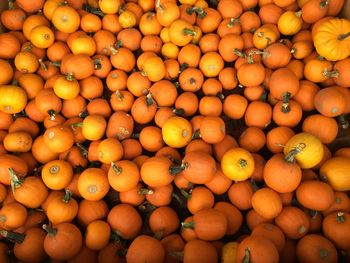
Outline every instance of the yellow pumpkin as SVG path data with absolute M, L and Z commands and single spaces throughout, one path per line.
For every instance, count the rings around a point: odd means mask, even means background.
M 162 136 L 165 143 L 169 146 L 175 148 L 181 148 L 185 146 L 191 141 L 192 133 L 192 126 L 190 122 L 184 118 L 176 116 L 168 118 L 163 125 L 162 130 Z
M 271 27 L 267 26 L 262 26 L 254 32 L 253 39 L 253 43 L 255 47 L 259 49 L 263 49 L 267 47 L 269 45 L 277 41 L 277 35 L 276 33 Z
M 38 26 L 33 29 L 32 30 L 30 34 L 30 40 L 33 45 L 39 48 L 47 48 L 51 46 L 54 43 L 55 37 L 53 32 L 49 27 L 45 26 Z
M 298 163 L 301 168 L 306 169 L 311 168 L 315 166 L 320 163 L 323 157 L 324 152 L 324 148 L 322 142 L 318 138 L 314 136 L 309 133 L 300 133 L 295 135 L 291 138 L 289 140 L 286 144 L 284 148 L 284 152 L 286 159 L 292 162 L 294 159 Z
M 147 58 L 143 64 L 142 69 L 142 73 L 143 75 L 148 77 L 150 81 L 155 82 L 156 82 L 164 78 L 166 74 L 166 69 L 163 61 L 160 57 L 156 56 L 152 56 L 148 58 Z
M 225 244 L 222 249 L 222 259 L 221 263 L 235 263 L 237 262 L 236 257 L 237 253 L 237 249 L 239 244 L 238 242 L 229 242 Z
M 178 19 L 173 22 L 172 23 L 169 28 L 169 35 L 171 42 L 178 46 L 184 46 L 191 42 L 196 33 L 194 30 L 194 28 L 190 23 L 186 21 L 181 19 Z
M 350 54 L 350 21 L 346 19 L 333 18 L 325 21 L 320 24 L 314 36 L 314 45 L 318 54 L 330 61 L 336 61 L 341 60 L 347 58 Z
M 80 87 L 79 83 L 75 78 L 74 80 L 73 75 L 69 74 L 67 76 L 63 76 L 58 78 L 55 82 L 53 88 L 54 92 L 59 98 L 67 100 L 73 99 L 78 95 L 80 91 Z
M 69 46 L 69 47 L 74 55 L 83 54 L 90 56 L 94 55 L 96 51 L 96 45 L 95 40 L 91 37 L 87 35 L 81 35 L 74 39 Z
M 172 43 L 173 42 L 169 42 L 162 45 L 161 53 L 164 57 L 172 59 L 176 59 L 178 55 L 179 51 L 179 47 Z
M 6 113 L 11 114 L 15 114 L 21 112 L 25 107 L 27 103 L 27 95 L 24 89 L 21 88 L 17 86 L 11 85 L 2 85 L 4 86 L 0 86 L 0 110 Z
M 253 174 L 255 167 L 255 163 L 253 157 L 250 152 L 249 152 L 243 148 L 236 147 L 227 151 L 223 156 L 221 162 L 221 167 L 224 175 L 232 180 L 237 181 L 243 181 L 249 178 Z
M 98 4 L 101 11 L 105 14 L 114 14 L 118 13 L 118 12 L 124 1 L 120 0 L 99 0 Z
M 320 175 L 321 179 L 325 181 L 332 186 L 332 188 L 336 191 L 349 191 L 350 189 L 350 158 L 342 157 L 333 157 L 328 160 L 321 166 L 320 171 Z
M 122 28 L 130 28 L 136 25 L 137 22 L 136 17 L 134 13 L 128 10 L 125 10 L 120 14 L 118 19 L 119 23 L 120 24 Z
M 301 11 L 296 12 L 292 11 L 285 11 L 280 17 L 278 21 L 278 28 L 280 32 L 284 35 L 293 35 L 299 32 L 301 29 L 303 25 L 303 21 L 301 17 Z

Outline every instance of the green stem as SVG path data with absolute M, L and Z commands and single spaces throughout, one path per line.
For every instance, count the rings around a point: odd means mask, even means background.
M 195 226 L 193 221 L 189 221 L 191 222 L 182 222 L 181 225 L 182 228 L 187 228 L 194 229 Z
M 181 66 L 179 72 L 180 73 L 181 73 L 189 66 L 188 63 L 184 62 Z
M 344 223 L 345 221 L 344 212 L 338 212 L 337 214 L 336 221 L 339 223 Z
M 45 224 L 41 227 L 51 236 L 55 236 L 57 233 L 57 229 L 54 228 L 46 224 Z
M 71 199 L 72 195 L 71 191 L 70 191 L 66 189 L 65 192 L 65 194 L 63 200 L 64 203 L 68 203 Z
M 200 138 L 200 131 L 198 128 L 193 134 L 191 140 L 197 139 Z
M 338 70 L 330 71 L 324 70 L 322 74 L 324 76 L 330 78 L 338 78 L 339 76 L 339 72 Z
M 74 79 L 73 73 L 68 73 L 66 77 L 67 80 L 69 81 L 73 81 Z
M 172 111 L 177 115 L 180 116 L 184 115 L 185 113 L 184 109 L 181 108 L 179 109 L 174 108 Z
M 146 188 L 141 188 L 138 192 L 139 195 L 143 195 L 154 194 L 154 191 Z
M 186 28 L 183 29 L 183 33 L 184 35 L 188 35 L 195 36 L 196 34 L 197 33 L 193 30 Z
M 158 240 L 161 240 L 163 238 L 164 234 L 164 230 L 162 230 L 160 231 L 156 233 L 155 233 L 153 237 Z
M 51 122 L 52 121 L 55 121 L 56 117 L 55 111 L 53 110 L 49 110 L 48 113 L 50 117 Z
M 341 125 L 342 129 L 346 129 L 349 128 L 350 124 L 348 120 L 346 120 L 346 115 L 344 114 L 342 114 L 338 116 L 339 124 Z
M 325 0 L 325 1 L 320 2 L 320 7 L 323 8 L 327 7 L 329 3 L 329 0 Z
M 249 263 L 251 262 L 250 257 L 250 249 L 248 248 L 245 249 L 245 254 L 242 260 L 242 263 Z
M 20 187 L 23 183 L 23 180 L 18 178 L 18 177 L 12 168 L 8 168 L 8 171 L 10 175 L 11 185 L 11 189 L 14 194 L 16 188 Z
M 180 251 L 171 251 L 167 253 L 169 254 L 169 255 L 174 258 L 180 262 L 183 262 L 184 256 L 184 252 Z
M 246 160 L 244 159 L 240 159 L 239 158 L 238 163 L 241 169 L 242 168 L 246 168 L 248 164 Z
M 80 127 L 80 129 L 83 125 L 83 122 L 76 122 L 78 123 L 74 123 L 70 126 L 73 128 L 77 128 Z
M 103 61 L 99 58 L 97 60 L 96 58 L 93 62 L 95 71 L 96 70 L 100 70 L 102 67 L 101 61 Z
M 233 52 L 234 54 L 240 57 L 245 58 L 247 57 L 247 55 L 241 51 L 236 48 L 235 48 Z
M 111 165 L 114 172 L 118 175 L 120 175 L 122 172 L 122 168 L 117 166 L 114 161 L 113 163 L 112 161 Z
M 299 143 L 294 149 L 287 153 L 287 154 L 284 159 L 286 159 L 284 160 L 290 163 L 294 163 L 295 161 L 295 156 L 301 152 L 302 152 L 302 150 L 307 146 L 303 143 Z
M 302 13 L 301 9 L 300 11 L 296 12 L 295 11 L 295 16 L 299 18 L 301 17 Z
M 231 28 L 235 25 L 233 24 L 240 21 L 240 19 L 238 18 L 230 18 L 229 23 L 227 25 L 228 28 Z
M 289 103 L 291 97 L 291 93 L 289 92 L 287 92 L 282 95 L 283 99 L 283 103 L 281 109 L 282 112 L 284 113 L 288 113 L 290 112 L 290 108 Z
M 187 166 L 187 163 L 183 163 L 180 165 L 171 165 L 169 168 L 169 173 L 172 175 L 176 175 L 180 173 L 187 168 L 188 164 Z
M 40 66 L 44 71 L 48 71 L 48 67 L 46 65 L 42 60 L 41 58 L 39 59 L 38 60 L 38 61 L 40 65 Z
M 4 230 L 0 230 L 0 235 L 2 236 L 11 242 L 15 243 L 19 243 L 19 244 L 23 242 L 25 238 L 26 235 L 23 233 L 18 233 Z
M 183 189 L 180 189 L 180 193 L 187 199 L 189 199 L 193 196 L 191 195 L 192 189 L 188 192 Z

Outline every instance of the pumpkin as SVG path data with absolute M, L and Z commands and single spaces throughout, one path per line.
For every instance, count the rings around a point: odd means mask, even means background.
M 30 149 L 32 145 L 32 139 L 29 133 L 20 131 L 16 132 L 11 132 L 7 134 L 4 138 L 3 143 L 5 149 L 10 152 L 28 152 Z
M 27 96 L 25 91 L 21 88 L 16 86 L 10 85 L 4 85 L 0 86 L 0 110 L 6 113 L 13 114 L 15 114 L 21 112 L 25 107 L 27 103 Z
M 273 224 L 267 223 L 261 223 L 254 228 L 251 234 L 251 236 L 260 236 L 268 239 L 273 242 L 279 252 L 281 252 L 283 249 L 285 245 L 286 241 L 284 234 L 280 228 Z
M 27 212 L 25 207 L 21 204 L 17 202 L 13 202 L 13 203 L 6 204 L 1 208 L 0 213 L 0 220 L 1 224 L 4 229 L 9 229 L 9 230 L 18 228 L 24 224 L 27 218 Z
M 155 187 L 163 186 L 167 185 L 173 181 L 174 177 L 171 173 L 171 171 L 172 161 L 170 160 L 166 157 L 152 157 L 148 159 L 142 164 L 140 172 L 143 183 L 144 181 L 148 186 Z
M 79 203 L 78 211 L 77 216 L 76 218 L 79 223 L 79 224 L 85 227 L 95 220 L 101 220 L 107 216 L 109 211 L 107 205 L 104 200 L 91 201 L 84 199 Z
M 330 214 L 325 217 L 322 223 L 322 229 L 325 237 L 329 239 L 336 247 L 340 249 L 347 250 L 349 249 L 349 227 L 350 223 L 349 218 L 349 213 L 339 212 L 335 212 Z
M 180 222 L 177 214 L 172 208 L 165 206 L 157 208 L 151 213 L 149 220 L 149 224 L 150 228 L 155 235 L 161 237 L 165 237 L 172 233 L 173 232 L 175 232 L 178 227 Z
M 245 130 L 244 130 L 240 136 L 238 141 L 240 146 L 241 147 L 249 151 L 250 152 L 258 152 L 264 146 L 266 141 L 264 132 L 260 129 L 255 127 L 249 127 Z
M 285 206 L 282 210 L 282 211 L 275 219 L 275 224 L 283 231 L 287 238 L 292 239 L 298 239 L 306 235 L 309 230 L 310 225 L 310 221 L 306 213 L 304 212 L 300 209 L 296 207 L 290 206 Z
M 296 251 L 298 259 L 301 261 L 314 262 L 318 262 L 322 261 L 329 262 L 338 262 L 338 255 L 335 246 L 326 238 L 320 235 L 313 234 L 309 234 L 300 239 L 297 245 Z
M 83 244 L 82 235 L 79 229 L 74 225 L 70 223 L 63 223 L 51 226 L 43 225 L 43 227 L 47 233 L 44 242 L 44 250 L 52 259 L 65 261 L 72 258 L 77 255 Z
M 222 118 L 221 117 L 209 116 L 205 116 L 201 121 L 199 130 L 200 136 L 203 140 L 204 141 L 208 143 L 213 144 L 221 142 L 224 138 L 226 134 L 226 126 Z
M 263 171 L 264 176 L 264 180 L 267 186 L 276 191 L 280 193 L 286 193 L 293 192 L 299 185 L 301 181 L 302 177 L 302 173 L 299 165 L 294 162 L 289 162 L 285 160 L 283 154 L 275 154 L 267 161 Z M 284 175 L 282 178 L 280 175 L 282 172 Z
M 216 263 L 218 262 L 218 253 L 215 247 L 212 243 L 198 239 L 194 239 L 187 242 L 184 248 L 183 254 L 181 253 L 179 258 L 185 262 L 200 262 L 207 263 L 211 262 Z M 202 251 L 202 253 L 196 253 L 196 251 Z
M 269 262 L 279 262 L 279 256 L 278 251 L 276 247 L 273 242 L 266 238 L 261 236 L 249 236 L 239 243 L 237 250 L 236 260 L 239 262 L 248 261 L 248 262 L 263 259 Z
M 82 197 L 88 200 L 92 201 L 96 201 L 101 199 L 108 193 L 110 186 L 108 182 L 107 174 L 106 173 L 103 169 L 99 168 L 86 168 L 80 175 L 77 184 L 78 190 Z
M 172 200 L 173 188 L 172 183 L 168 185 L 159 187 L 149 187 L 149 190 L 145 189 L 143 189 L 139 190 L 139 194 L 146 190 L 145 196 L 147 201 L 152 205 L 157 207 L 170 205 L 170 204 Z
M 301 18 L 302 14 L 302 11 L 295 12 L 291 11 L 285 11 L 279 18 L 277 23 L 279 31 L 284 35 L 294 35 L 300 31 L 303 25 L 303 19 Z
M 61 160 L 55 160 L 53 161 L 47 162 L 43 167 L 41 171 L 41 176 L 43 181 L 47 187 L 53 190 L 61 190 L 68 186 L 68 185 L 71 181 L 73 177 L 73 171 L 72 167 L 67 161 Z
M 223 155 L 221 162 L 221 168 L 223 172 L 226 176 L 232 180 L 237 181 L 243 181 L 250 177 L 253 174 L 255 166 L 254 165 L 254 160 L 251 154 L 246 150 L 242 148 L 237 147 L 229 150 Z
M 62 194 L 52 199 L 48 204 L 46 213 L 48 218 L 50 222 L 54 224 L 58 224 L 67 222 L 71 222 L 76 216 L 78 212 L 78 205 L 77 201 L 73 198 L 71 196 L 71 192 L 67 190 L 66 190 L 65 194 Z
M 192 222 L 181 223 L 183 228 L 193 228 L 198 238 L 202 240 L 208 241 L 212 241 L 217 240 L 223 237 L 227 230 L 227 220 L 224 214 L 216 209 L 211 208 L 207 208 L 201 210 L 194 214 Z
M 24 238 L 22 242 L 18 242 L 16 241 L 13 249 L 14 255 L 15 255 L 17 259 L 24 261 L 30 262 L 34 262 L 40 260 L 44 260 L 46 256 L 43 245 L 44 243 L 45 235 L 46 237 L 45 231 L 37 227 L 33 227 L 24 232 Z
M 322 159 L 324 150 L 323 151 L 323 146 L 320 140 L 316 137 L 308 133 L 299 133 L 290 138 L 286 144 L 283 151 L 286 156 L 285 158 L 289 161 L 296 160 L 300 167 L 304 169 L 313 167 L 319 163 Z
M 86 247 L 93 250 L 100 250 L 106 246 L 107 246 L 110 237 L 111 231 L 109 224 L 106 222 L 101 220 L 97 220 L 92 222 L 88 225 L 86 229 L 85 242 Z
M 128 204 L 118 204 L 112 208 L 109 212 L 107 217 L 107 221 L 111 227 L 112 230 L 119 236 L 124 239 L 133 239 L 138 235 L 140 231 L 142 226 L 142 222 L 141 217 L 135 208 Z
M 336 191 L 348 191 L 350 188 L 350 177 L 348 176 L 349 162 L 349 158 L 343 157 L 333 157 L 328 160 L 321 166 L 320 171 L 320 175 L 321 179 L 327 182 Z
M 138 167 L 133 162 L 126 160 L 120 160 L 122 161 L 113 162 L 110 167 L 108 173 L 108 179 L 109 183 L 113 189 L 119 192 L 123 192 L 128 191 L 132 189 L 137 186 L 138 183 L 140 178 L 140 173 Z
M 345 111 L 346 107 L 346 100 L 342 93 L 338 90 L 334 88 L 330 87 L 325 88 L 318 91 L 314 98 L 314 105 L 318 112 L 319 112 L 323 115 L 329 117 L 333 117 L 341 115 Z
M 277 32 L 271 27 L 265 25 L 255 30 L 253 37 L 253 42 L 255 47 L 261 50 L 265 48 L 269 45 L 275 42 L 277 42 L 276 41 L 278 37 Z
M 350 42 L 349 36 L 350 28 L 350 22 L 346 19 L 333 18 L 323 22 L 318 28 L 315 34 L 314 39 L 314 44 L 317 52 L 328 60 L 332 61 L 336 61 L 341 60 L 349 56 L 349 51 L 348 47 Z
M 45 145 L 51 150 L 57 153 L 61 153 L 66 151 L 70 149 L 73 146 L 74 142 L 74 136 L 72 131 L 69 127 L 62 125 L 56 125 L 58 126 L 54 126 L 47 129 L 46 130 L 43 136 Z
M 185 193 L 184 193 L 187 198 L 187 207 L 189 211 L 193 214 L 194 214 L 199 211 L 206 208 L 212 208 L 214 204 L 214 196 L 206 187 L 198 186 L 196 187 L 195 187 L 191 190 L 189 195 Z
M 156 239 L 149 236 L 143 235 L 141 235 L 134 239 L 130 245 L 126 254 L 126 260 L 129 262 L 148 262 L 161 263 L 163 262 L 165 258 L 165 254 L 164 249 L 161 243 Z
M 54 43 L 55 39 L 53 31 L 48 27 L 46 26 L 38 26 L 32 29 L 30 33 L 30 40 L 33 45 L 39 48 L 47 48 L 51 46 Z
M 269 188 L 261 188 L 254 193 L 251 200 L 253 208 L 259 215 L 267 219 L 272 219 L 279 215 L 282 210 L 282 201 L 279 195 L 273 190 Z
M 328 209 L 331 205 L 334 200 L 334 194 L 332 188 L 327 184 L 322 182 L 310 180 L 308 181 L 302 182 L 296 191 L 296 196 L 299 203 L 305 207 L 313 210 L 322 211 Z
M 243 217 L 240 211 L 236 207 L 231 204 L 227 202 L 217 202 L 214 207 L 214 209 L 216 209 L 222 212 L 225 216 L 228 222 L 227 227 L 226 235 L 233 235 L 238 232 L 243 222 Z
M 231 241 L 232 242 L 225 243 L 222 249 L 222 253 L 221 257 L 222 259 L 222 263 L 226 263 L 235 262 L 237 254 L 237 249 L 239 244 L 240 243 Z

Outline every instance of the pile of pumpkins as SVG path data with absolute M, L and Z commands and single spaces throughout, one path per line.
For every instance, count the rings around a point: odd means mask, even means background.
M 32 0 L 9 0 L 7 9 L 1 11 L 1 23 L 5 29 L 0 38 L 0 262 L 104 263 L 113 262 L 185 263 L 246 262 L 350 262 L 350 141 L 340 147 L 330 147 L 341 134 L 349 134 L 350 92 L 350 20 L 338 17 L 345 0 Z

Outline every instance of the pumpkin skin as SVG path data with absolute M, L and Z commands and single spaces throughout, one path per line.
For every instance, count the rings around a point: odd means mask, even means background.
M 334 201 L 334 193 L 331 187 L 327 184 L 322 182 L 312 180 L 308 181 L 302 182 L 296 191 L 296 195 L 297 199 L 300 203 L 302 205 L 307 208 L 314 210 L 321 211 L 328 209 Z
M 17 202 L 13 202 L 11 203 L 6 204 L 1 208 L 0 213 L 0 221 L 3 228 L 8 230 L 15 229 L 22 226 L 26 221 L 27 217 L 27 211 L 25 207 L 21 204 Z
M 316 137 L 308 133 L 300 133 L 293 136 L 286 144 L 284 148 L 284 153 L 287 159 L 291 161 L 294 157 L 300 167 L 304 169 L 311 168 L 317 165 L 321 161 L 323 157 L 324 149 L 322 144 L 320 140 Z
M 280 254 L 285 246 L 286 240 L 284 234 L 280 228 L 273 224 L 267 223 L 262 223 L 254 227 L 254 228 L 251 234 L 253 236 L 261 236 L 268 239 L 273 242 Z
M 53 190 L 61 190 L 68 186 L 68 185 L 71 181 L 73 177 L 73 171 L 72 167 L 68 162 L 61 160 L 56 160 L 46 163 L 42 169 L 41 174 L 43 181 L 47 187 Z
M 162 130 L 162 135 L 163 139 L 168 146 L 175 148 L 181 148 L 185 146 L 190 142 L 192 135 L 192 126 L 190 122 L 182 117 L 175 116 L 168 119 L 167 119 L 163 125 Z
M 172 164 L 172 162 L 169 158 L 165 157 L 152 157 L 148 159 L 142 164 L 140 171 L 141 177 L 143 182 L 152 187 L 157 187 L 164 186 L 169 184 L 174 180 L 174 176 L 170 173 L 170 168 Z
M 350 42 L 350 37 L 345 37 L 350 31 L 350 21 L 346 19 L 333 18 L 325 21 L 319 25 L 318 29 L 314 36 L 314 44 L 317 52 L 328 60 L 332 61 L 336 61 L 344 59 L 349 56 L 350 52 L 349 48 Z
M 334 245 L 326 238 L 320 235 L 310 234 L 305 236 L 299 240 L 297 245 L 296 252 L 299 262 L 308 262 L 312 263 L 325 262 L 333 263 L 338 262 L 338 256 L 337 251 Z
M 71 222 L 76 216 L 78 211 L 78 204 L 76 200 L 71 197 L 71 193 L 68 191 L 66 191 L 66 194 L 62 194 L 52 199 L 48 204 L 46 213 L 48 218 L 50 222 L 54 224 L 58 224 L 67 222 Z
M 79 229 L 74 225 L 70 223 L 64 223 L 55 225 L 51 228 L 46 225 L 43 226 L 48 233 L 44 240 L 44 250 L 52 259 L 65 261 L 72 258 L 77 255 L 82 246 L 83 242 L 82 235 Z
M 198 186 L 194 188 L 193 188 L 189 197 L 187 200 L 187 207 L 189 211 L 193 214 L 194 214 L 199 211 L 206 208 L 212 208 L 214 204 L 214 196 L 206 187 Z
M 333 157 L 328 160 L 321 166 L 320 171 L 320 175 L 321 179 L 325 181 L 332 186 L 332 188 L 336 191 L 349 191 L 350 189 L 350 178 L 349 174 L 350 164 L 350 158 L 342 157 Z
M 218 253 L 215 247 L 212 243 L 205 241 L 197 239 L 195 239 L 187 242 L 184 248 L 183 262 L 192 262 L 213 263 L 217 263 L 218 261 Z M 196 252 L 201 251 L 201 254 Z
M 221 162 L 221 168 L 223 172 L 226 176 L 232 180 L 237 181 L 243 181 L 249 178 L 253 174 L 255 167 L 254 159 L 250 153 L 246 150 L 242 148 L 237 147 L 229 150 L 223 155 Z
M 214 209 L 216 209 L 222 212 L 225 216 L 228 222 L 227 227 L 226 235 L 233 235 L 238 232 L 243 222 L 243 217 L 241 213 L 236 207 L 231 204 L 227 202 L 217 202 L 214 207 Z
M 29 169 L 27 163 L 24 162 L 20 157 L 12 155 L 6 154 L 2 154 L 4 155 L 0 155 L 0 183 L 4 184 L 5 185 L 10 185 L 11 183 L 11 177 L 8 169 L 11 168 L 19 178 L 24 178 L 27 174 Z
M 276 247 L 273 242 L 266 238 L 261 236 L 251 236 L 246 238 L 241 242 L 239 244 L 237 250 L 237 254 L 236 258 L 237 262 L 244 262 L 247 257 L 250 262 L 272 262 L 276 263 L 279 262 L 279 256 L 278 251 Z
M 305 119 L 303 123 L 302 128 L 303 132 L 306 132 L 312 134 L 320 139 L 322 143 L 327 144 L 328 144 L 335 140 L 336 137 L 338 133 L 338 125 L 335 119 L 321 115 L 322 114 L 314 114 L 316 115 L 311 115 L 306 118 Z M 322 126 L 322 129 L 318 128 Z
M 162 263 L 165 258 L 165 254 L 164 249 L 161 243 L 156 239 L 145 235 L 141 235 L 135 238 L 129 247 L 127 252 L 126 257 L 127 262 L 134 263 L 149 262 L 158 263 Z
M 102 199 L 108 192 L 110 188 L 106 172 L 103 169 L 99 168 L 88 168 L 81 173 L 79 177 L 77 185 L 79 192 L 83 198 L 92 201 L 96 201 Z
M 140 173 L 138 168 L 134 162 L 127 160 L 122 160 L 111 164 L 111 167 L 109 168 L 108 175 L 108 179 L 109 183 L 113 189 L 119 192 L 123 192 L 128 191 L 136 187 L 140 179 Z
M 349 213 L 337 212 L 335 212 L 330 214 L 325 217 L 322 223 L 322 229 L 325 237 L 329 239 L 337 248 L 344 250 L 349 250 L 350 248 L 350 234 L 349 236 L 350 222 L 349 217 L 350 217 Z
M 10 85 L 4 85 L 0 86 L 0 110 L 6 113 L 11 114 L 15 114 L 21 112 L 25 107 L 27 103 L 27 96 L 25 91 L 21 88 L 16 86 Z
M 272 219 L 279 215 L 282 210 L 282 201 L 279 195 L 273 190 L 269 188 L 261 188 L 254 193 L 251 200 L 253 208 L 259 215 L 267 219 Z
M 294 35 L 300 31 L 303 25 L 303 21 L 301 17 L 301 12 L 286 11 L 279 17 L 278 24 L 278 28 L 280 32 L 284 35 Z
M 84 199 L 79 203 L 78 213 L 77 216 L 77 220 L 79 224 L 85 227 L 92 222 L 96 220 L 101 220 L 107 216 L 109 211 L 107 204 L 102 200 L 95 201 L 91 201 Z
M 149 218 L 149 224 L 150 228 L 155 235 L 159 235 L 163 237 L 165 237 L 176 231 L 176 230 L 179 226 L 180 222 L 177 214 L 174 209 L 170 208 L 172 207 L 162 206 L 164 207 L 159 207 L 154 210 L 151 214 Z
M 264 170 L 264 180 L 267 186 L 276 191 L 280 193 L 289 193 L 294 191 L 299 185 L 301 181 L 302 177 L 302 172 L 298 164 L 294 162 L 287 162 L 285 159 L 283 154 L 276 154 L 270 158 L 266 163 Z M 283 176 L 280 175 L 283 174 Z
M 317 93 L 314 98 L 314 105 L 318 112 L 319 112 L 323 115 L 329 117 L 334 117 L 343 114 L 346 109 L 346 99 L 342 93 L 337 89 L 332 87 L 326 87 L 317 92 Z
M 309 230 L 310 225 L 310 221 L 306 213 L 304 212 L 300 209 L 296 207 L 289 206 L 285 206 L 282 210 L 282 211 L 275 219 L 275 224 L 283 231 L 287 238 L 292 239 L 298 239 L 304 236 Z
M 101 220 L 97 220 L 92 222 L 87 226 L 85 238 L 85 243 L 86 247 L 92 250 L 100 250 L 104 248 L 108 244 L 111 230 L 109 224 L 106 222 Z

